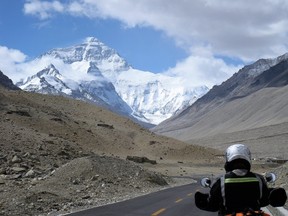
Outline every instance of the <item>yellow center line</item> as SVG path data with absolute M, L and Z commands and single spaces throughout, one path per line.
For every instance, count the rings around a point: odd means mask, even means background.
M 167 209 L 163 208 L 161 209 L 160 209 L 152 214 L 151 216 L 157 216 L 166 210 Z
M 179 199 L 174 202 L 177 203 L 178 203 L 182 201 L 184 199 Z
M 187 196 L 192 196 L 193 194 L 194 193 L 191 193 L 187 194 Z

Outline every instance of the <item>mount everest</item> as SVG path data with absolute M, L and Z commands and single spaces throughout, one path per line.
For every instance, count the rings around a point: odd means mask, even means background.
M 89 102 L 105 107 L 116 113 L 129 117 L 146 124 L 156 125 L 189 106 L 208 91 L 207 86 L 186 87 L 181 85 L 182 81 L 180 77 L 175 77 L 143 71 L 135 69 L 117 53 L 114 49 L 110 48 L 97 39 L 89 36 L 82 44 L 76 45 L 66 48 L 59 48 L 48 51 L 33 61 L 36 65 L 45 65 L 44 68 L 35 67 L 35 74 L 20 81 L 15 84 L 23 90 L 47 94 L 62 95 Z

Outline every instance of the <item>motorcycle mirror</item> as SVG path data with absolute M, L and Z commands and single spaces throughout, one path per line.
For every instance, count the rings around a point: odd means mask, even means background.
M 209 187 L 210 187 L 211 183 L 211 180 L 209 178 L 205 177 L 206 178 L 202 178 L 201 181 L 201 185 L 206 188 Z
M 276 175 L 273 173 L 266 173 L 265 176 L 265 178 L 268 183 L 272 183 L 276 181 Z

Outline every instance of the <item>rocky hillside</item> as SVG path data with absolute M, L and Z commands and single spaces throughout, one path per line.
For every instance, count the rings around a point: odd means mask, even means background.
M 189 145 L 179 141 L 157 135 L 141 127 L 130 120 L 119 116 L 104 109 L 91 104 L 59 96 L 52 96 L 7 89 L 2 86 L 0 92 L 0 215 L 47 215 L 48 213 L 65 212 L 77 209 L 113 202 L 135 196 L 165 187 L 167 187 L 167 183 L 173 183 L 169 177 L 173 175 L 192 175 L 190 170 L 200 164 L 207 164 L 213 161 L 217 161 L 216 156 L 219 152 L 201 147 Z M 127 156 L 145 158 L 148 163 L 142 164 L 126 160 Z M 5 80 L 1 76 L 1 81 Z
M 10 79 L 0 71 L 0 87 L 1 87 L 13 90 L 20 90 L 20 88 L 19 88 L 13 84 L 12 80 Z

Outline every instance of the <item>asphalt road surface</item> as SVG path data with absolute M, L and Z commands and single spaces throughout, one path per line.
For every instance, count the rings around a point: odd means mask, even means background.
M 70 214 L 68 216 L 216 216 L 218 212 L 210 212 L 202 211 L 197 208 L 194 203 L 194 195 L 196 191 L 200 188 L 199 184 L 194 183 L 187 185 L 171 188 L 139 197 L 129 200 L 117 203 L 94 208 Z M 201 190 L 205 190 L 202 187 Z

